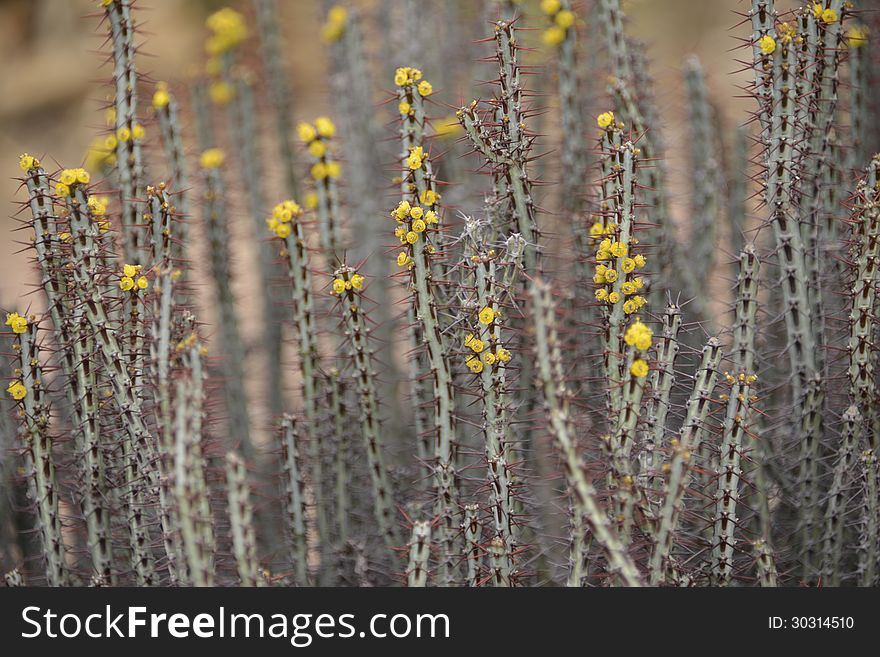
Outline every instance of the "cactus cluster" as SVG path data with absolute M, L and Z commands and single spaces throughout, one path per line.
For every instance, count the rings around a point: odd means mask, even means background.
M 870 121 L 875 51 L 860 3 L 824 0 L 781 12 L 772 0 L 751 0 L 739 28 L 754 106 L 736 134 L 724 132 L 708 83 L 711 71 L 694 56 L 683 62 L 684 130 L 691 193 L 684 204 L 672 202 L 663 139 L 644 48 L 628 35 L 622 0 L 485 2 L 491 33 L 445 62 L 443 49 L 460 37 L 440 15 L 470 15 L 459 1 L 423 10 L 410 1 L 333 5 L 322 19 L 331 99 L 317 118 L 301 117 L 286 72 L 285 4 L 267 0 L 219 10 L 206 19 L 207 59 L 184 97 L 177 82 L 154 82 L 138 72 L 142 8 L 131 0 L 101 1 L 113 65 L 108 126 L 86 168 L 58 168 L 21 154 L 21 228 L 27 235 L 40 302 L 9 309 L 1 339 L 6 380 L 0 411 L 0 487 L 0 560 L 6 584 L 182 586 L 690 586 L 877 585 L 880 574 L 878 317 L 880 313 L 880 154 L 880 140 Z M 407 43 L 379 52 L 367 47 L 384 19 L 402 28 Z M 460 81 L 483 80 L 479 98 L 446 112 Z M 719 299 L 709 285 L 732 275 L 730 293 Z M 681 204 L 689 219 L 681 236 L 672 219 Z

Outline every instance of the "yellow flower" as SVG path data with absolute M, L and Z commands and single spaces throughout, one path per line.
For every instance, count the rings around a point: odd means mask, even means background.
M 318 134 L 319 135 L 324 138 L 332 138 L 336 132 L 336 128 L 333 122 L 327 116 L 322 116 L 315 119 L 315 128 Z
M 365 277 L 357 273 L 352 275 L 350 280 L 352 288 L 356 290 L 362 290 L 365 278 Z
M 426 227 L 426 223 L 421 219 L 417 219 L 412 223 L 411 227 L 413 231 L 417 233 L 421 233 L 425 231 Z
M 68 186 L 71 186 L 77 182 L 77 177 L 75 169 L 64 169 L 61 173 L 59 178 L 60 182 Z
M 335 278 L 332 283 L 332 289 L 334 294 L 342 294 L 346 289 L 346 282 L 340 278 Z
M 213 34 L 206 43 L 206 49 L 210 55 L 218 55 L 233 49 L 247 37 L 247 28 L 242 15 L 229 7 L 220 10 L 209 16 L 205 24 Z
M 329 22 L 338 23 L 343 23 L 347 20 L 348 12 L 345 7 L 339 5 L 335 5 L 329 9 L 327 18 Z
M 622 257 L 626 256 L 628 252 L 628 248 L 626 244 L 622 242 L 614 242 L 609 249 L 612 255 L 616 257 Z
M 291 234 L 292 230 L 290 224 L 283 223 L 279 223 L 275 228 L 275 232 L 276 236 L 282 239 L 286 239 Z
M 22 170 L 27 172 L 35 169 L 41 165 L 38 159 L 24 152 L 19 159 L 19 165 Z
M 14 381 L 7 387 L 7 392 L 12 396 L 14 400 L 19 401 L 25 398 L 27 394 L 27 390 L 23 384 L 19 381 Z
M 14 313 L 7 314 L 6 325 L 11 327 L 14 333 L 19 334 L 25 333 L 28 327 L 28 322 L 26 318 L 14 312 Z
M 308 149 L 309 153 L 315 158 L 319 158 L 323 157 L 326 152 L 326 145 L 322 141 L 318 140 L 314 140 L 309 144 Z
M 489 307 L 484 307 L 479 313 L 479 322 L 486 325 L 490 324 L 494 321 L 495 317 L 495 313 L 493 309 Z
M 543 32 L 542 39 L 544 44 L 550 46 L 557 46 L 565 40 L 566 30 L 558 26 L 555 25 L 548 28 Z
M 651 347 L 653 333 L 649 327 L 648 327 L 638 319 L 630 326 L 625 333 L 624 338 L 625 343 L 641 351 L 646 351 Z
M 424 155 L 423 147 L 419 146 L 411 149 L 407 161 L 407 165 L 412 171 L 421 168 Z
M 496 356 L 491 352 L 487 352 L 483 355 L 483 359 L 486 364 L 490 366 L 494 364 L 496 360 Z
M 322 162 L 316 162 L 311 168 L 311 175 L 314 180 L 322 180 L 328 177 L 328 170 L 326 165 Z
M 408 231 L 405 236 L 406 243 L 413 244 L 418 241 L 418 233 L 413 231 Z
M 466 361 L 466 363 L 471 372 L 478 374 L 482 372 L 483 368 L 483 363 L 479 359 L 471 355 Z
M 399 113 L 404 116 L 408 115 L 412 109 L 410 104 L 406 100 L 399 102 L 398 109 Z
M 540 6 L 543 13 L 547 15 L 552 15 L 557 13 L 560 9 L 561 4 L 560 0 L 542 0 Z
M 507 349 L 503 348 L 499 348 L 496 353 L 497 359 L 505 363 L 511 361 L 511 353 Z
M 331 178 L 338 178 L 341 173 L 341 164 L 337 161 L 328 161 L 326 164 L 327 171 L 327 175 Z
M 475 338 L 471 339 L 468 345 L 475 353 L 480 353 L 484 350 L 485 346 L 483 340 L 473 337 Z
M 763 35 L 758 41 L 758 46 L 762 53 L 766 55 L 770 55 L 775 51 L 776 47 L 776 41 L 772 36 L 768 35 Z
M 649 371 L 649 367 L 646 361 L 641 359 L 637 359 L 633 361 L 630 369 L 630 373 L 634 376 L 638 378 L 642 378 L 646 376 Z
M 392 211 L 392 215 L 399 221 L 404 221 L 409 215 L 411 211 L 411 207 L 408 201 L 403 200 L 399 203 L 396 209 Z
M 632 279 L 633 284 L 634 284 L 636 289 L 638 290 L 642 288 L 643 286 L 643 282 L 641 278 L 642 277 L 636 277 Z
M 403 86 L 407 84 L 409 80 L 409 72 L 407 68 L 399 68 L 395 70 L 394 81 L 395 85 L 399 86 Z
M 621 290 L 625 296 L 633 295 L 636 290 L 636 287 L 634 283 L 629 281 L 624 281 L 621 286 Z
M 623 307 L 625 314 L 631 314 L 637 311 L 639 307 L 635 300 L 631 299 L 627 299 L 624 303 Z
M 212 102 L 218 105 L 226 105 L 235 97 L 235 90 L 233 86 L 224 81 L 217 81 L 212 83 L 209 89 L 209 94 Z
M 146 289 L 148 286 L 148 279 L 144 276 L 139 276 L 136 282 L 137 287 L 142 290 Z
M 57 196 L 64 197 L 70 196 L 70 191 L 69 186 L 63 183 L 59 182 L 56 184 L 55 191 Z
M 309 143 L 316 138 L 317 134 L 315 127 L 305 122 L 299 122 L 296 129 L 297 130 L 298 138 L 303 142 L 308 144 Z
M 83 168 L 79 168 L 75 170 L 76 182 L 82 184 L 88 184 L 90 181 L 90 174 Z
M 857 48 L 861 47 L 867 43 L 869 32 L 867 27 L 863 25 L 854 25 L 848 29 L 846 36 L 847 38 L 847 43 L 850 48 Z
M 123 291 L 129 291 L 134 288 L 135 284 L 132 278 L 127 276 L 124 276 L 120 279 L 119 286 Z
M 838 19 L 837 11 L 831 8 L 826 8 L 822 13 L 820 17 L 821 21 L 827 24 L 831 24 L 836 23 Z
M 308 209 L 313 209 L 317 208 L 319 202 L 319 198 L 316 192 L 308 192 L 305 197 L 304 201 L 305 205 Z
M 604 288 L 598 288 L 595 292 L 596 299 L 600 301 L 604 301 L 608 300 L 609 292 Z
M 567 29 L 571 27 L 574 23 L 575 17 L 572 11 L 568 10 L 562 10 L 557 13 L 555 17 L 555 22 L 557 26 L 563 29 Z
M 621 269 L 626 273 L 631 273 L 635 268 L 635 261 L 631 258 L 626 257 L 621 263 Z
M 158 110 L 163 108 L 169 105 L 171 98 L 166 82 L 158 82 L 152 100 L 153 107 Z
M 138 272 L 140 268 L 139 266 L 130 264 L 125 264 L 123 268 L 123 273 L 124 277 L 133 278 Z
M 106 149 L 110 151 L 115 150 L 118 144 L 118 140 L 114 134 L 108 134 L 104 140 L 103 144 Z
M 425 220 L 427 224 L 438 224 L 438 219 L 436 214 L 433 210 L 429 210 L 425 215 Z
M 201 167 L 205 169 L 217 169 L 224 165 L 225 155 L 224 150 L 217 148 L 206 149 L 200 156 L 199 161 Z
M 419 83 L 417 87 L 419 94 L 423 97 L 430 96 L 433 92 L 433 88 L 430 82 L 424 80 Z
M 133 139 L 138 140 L 142 140 L 145 136 L 145 130 L 141 124 L 135 123 L 132 128 L 132 135 Z
M 116 135 L 119 141 L 124 142 L 128 142 L 131 138 L 131 132 L 129 128 L 125 126 L 121 126 L 117 131 Z
M 418 206 L 411 208 L 409 216 L 414 219 L 422 219 L 424 212 L 422 208 Z
M 616 292 L 611 292 L 608 296 L 608 302 L 612 304 L 615 304 L 620 301 L 620 295 Z
M 643 255 L 639 254 L 635 255 L 633 259 L 636 267 L 641 268 L 645 266 L 647 261 Z
M 398 266 L 405 266 L 412 263 L 412 261 L 408 255 L 405 251 L 402 251 L 398 254 L 397 261 Z
M 422 204 L 428 206 L 433 206 L 440 199 L 440 195 L 432 189 L 426 189 L 420 193 L 419 199 Z
M 598 238 L 602 236 L 604 232 L 604 225 L 600 222 L 595 222 L 590 228 L 589 232 L 590 236 L 594 238 Z
M 614 283 L 618 278 L 618 272 L 613 269 L 607 269 L 604 275 L 605 281 L 609 283 Z
M 599 128 L 605 129 L 613 125 L 615 120 L 614 113 L 610 111 L 607 111 L 600 114 L 597 118 L 597 124 Z

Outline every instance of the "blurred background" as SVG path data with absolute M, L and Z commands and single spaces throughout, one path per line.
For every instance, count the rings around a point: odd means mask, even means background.
M 106 62 L 105 28 L 101 24 L 96 0 L 0 0 L 0 57 L 4 67 L 0 79 L 0 301 L 6 308 L 25 291 L 34 274 L 26 265 L 27 253 L 20 253 L 12 218 L 24 197 L 17 189 L 17 156 L 25 150 L 57 165 L 76 166 L 84 162 L 90 141 L 105 130 L 102 112 L 111 71 Z M 749 76 L 735 60 L 742 52 L 735 50 L 746 30 L 738 26 L 749 4 L 740 0 L 631 0 L 627 4 L 631 32 L 649 46 L 649 64 L 656 81 L 656 91 L 665 142 L 678 143 L 685 110 L 682 98 L 681 65 L 688 54 L 696 53 L 703 63 L 714 104 L 725 127 L 731 128 L 745 120 L 753 101 L 738 97 Z M 205 17 L 227 3 L 253 18 L 249 1 L 217 2 L 213 0 L 141 0 L 136 5 L 145 40 L 138 67 L 150 79 L 181 83 L 204 67 Z M 321 27 L 328 4 L 317 0 L 283 0 L 281 4 L 289 78 L 300 119 L 334 111 L 326 77 L 327 45 L 321 41 Z M 545 25 L 536 0 L 524 2 L 525 25 L 538 28 L 531 35 L 537 48 L 532 57 L 535 64 L 543 64 L 548 54 L 540 41 L 540 28 Z M 674 190 L 685 184 L 681 171 L 687 150 L 670 148 L 666 154 Z M 442 90 L 442 101 L 453 105 L 470 100 L 479 89 L 455 88 Z M 481 12 L 474 9 L 469 25 L 460 25 L 461 30 L 476 37 L 490 34 Z M 396 0 L 354 0 L 348 4 L 363 8 L 365 14 L 382 16 L 383 4 L 393 4 Z M 396 48 L 393 36 L 379 31 L 366 45 L 385 42 L 382 47 Z M 426 11 L 446 10 L 453 2 L 420 0 Z M 539 146 L 553 148 L 552 120 L 548 120 L 548 142 Z M 386 84 L 377 89 L 377 105 L 381 100 Z M 431 77 L 431 62 L 426 62 L 426 76 Z M 468 0 L 464 5 L 489 4 Z M 595 71 L 598 80 L 605 74 Z

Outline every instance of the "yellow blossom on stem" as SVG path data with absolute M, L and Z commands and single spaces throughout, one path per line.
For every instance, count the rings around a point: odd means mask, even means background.
M 8 314 L 5 324 L 11 327 L 12 331 L 17 334 L 22 334 L 28 329 L 28 322 L 26 318 L 14 312 Z
M 626 256 L 628 252 L 628 248 L 626 244 L 622 242 L 614 242 L 610 247 L 610 253 L 615 257 L 622 257 Z
M 635 260 L 628 257 L 623 259 L 621 263 L 621 269 L 626 273 L 631 273 L 635 268 Z
M 601 237 L 604 233 L 605 228 L 601 222 L 595 222 L 590 228 L 589 233 L 592 238 L 597 238 Z
M 326 145 L 322 141 L 318 140 L 314 140 L 308 145 L 308 150 L 311 155 L 316 158 L 322 158 L 326 152 Z
M 618 272 L 613 269 L 607 269 L 604 274 L 604 278 L 606 282 L 610 283 L 614 283 L 618 278 Z
M 430 96 L 433 92 L 433 88 L 430 82 L 423 80 L 418 84 L 417 89 L 420 95 L 424 97 Z
M 494 364 L 496 360 L 496 355 L 491 352 L 487 352 L 483 354 L 483 359 L 486 365 L 490 366 Z
M 308 123 L 304 122 L 299 122 L 296 129 L 298 137 L 301 141 L 308 144 L 309 143 L 316 138 L 317 134 L 315 127 Z
M 864 46 L 867 42 L 869 34 L 868 28 L 863 25 L 854 25 L 848 29 L 846 35 L 847 39 L 847 43 L 850 48 L 858 48 Z
M 569 10 L 561 10 L 556 14 L 554 19 L 557 26 L 563 29 L 571 28 L 575 21 L 575 17 L 573 12 Z
M 413 244 L 417 242 L 419 238 L 418 233 L 413 231 L 406 232 L 405 239 L 408 244 Z
M 305 197 L 304 201 L 305 205 L 308 209 L 314 209 L 318 206 L 319 198 L 316 192 L 308 192 Z
M 398 110 L 401 115 L 406 116 L 411 112 L 412 108 L 410 104 L 406 101 L 401 101 L 398 106 Z
M 470 356 L 466 361 L 466 363 L 471 372 L 477 374 L 481 373 L 483 369 L 483 364 L 478 357 Z
M 646 361 L 642 359 L 635 359 L 630 368 L 630 373 L 634 376 L 638 378 L 642 378 L 646 376 L 649 371 L 649 367 Z
M 32 156 L 27 153 L 22 153 L 19 158 L 19 166 L 23 171 L 27 172 L 35 169 L 40 166 L 39 160 L 33 156 Z
M 636 319 L 628 328 L 624 335 L 624 339 L 625 343 L 641 351 L 645 351 L 650 348 L 652 341 L 653 333 L 649 327 L 642 323 L 640 319 Z
M 820 20 L 826 24 L 832 24 L 838 22 L 838 16 L 837 11 L 831 8 L 827 8 L 821 13 Z
M 499 348 L 496 353 L 496 358 L 502 362 L 506 363 L 510 361 L 512 357 L 510 351 L 504 348 Z
M 324 138 L 333 138 L 336 132 L 336 128 L 331 119 L 325 116 L 316 117 L 314 124 L 318 135 Z
M 423 205 L 430 206 L 435 205 L 440 198 L 440 196 L 437 192 L 432 189 L 426 189 L 421 192 L 419 197 L 420 201 Z
M 132 135 L 133 139 L 138 140 L 142 140 L 145 136 L 145 130 L 143 126 L 139 123 L 135 123 L 132 128 Z
M 542 12 L 547 15 L 553 15 L 560 11 L 561 5 L 560 0 L 542 0 L 540 6 Z
M 124 276 L 120 279 L 119 286 L 123 291 L 130 291 L 134 288 L 135 284 L 133 278 L 126 276 Z
M 365 277 L 356 273 L 352 275 L 350 280 L 352 288 L 356 290 L 361 290 L 365 281 Z
M 397 262 L 398 266 L 406 266 L 413 262 L 405 251 L 401 251 L 397 257 Z
M 340 278 L 335 278 L 332 283 L 332 290 L 334 294 L 342 294 L 346 289 L 346 282 Z
M 223 150 L 218 148 L 211 148 L 202 152 L 199 159 L 200 166 L 205 169 L 215 169 L 219 168 L 224 164 L 225 158 L 225 154 Z
M 124 142 L 128 142 L 131 138 L 131 131 L 127 126 L 123 126 L 118 129 L 116 135 L 119 141 Z
M 158 110 L 169 105 L 171 98 L 166 82 L 158 82 L 156 86 L 156 90 L 153 95 L 152 102 L 154 108 Z
M 641 268 L 645 266 L 647 261 L 645 257 L 640 254 L 636 254 L 633 259 L 636 267 Z
M 759 48 L 763 54 L 768 55 L 772 54 L 776 49 L 776 41 L 772 36 L 768 35 L 764 35 L 759 39 L 757 43 Z
M 136 286 L 141 290 L 147 289 L 149 284 L 148 279 L 144 276 L 137 277 Z
M 429 210 L 425 215 L 425 220 L 427 224 L 438 224 L 438 219 L 436 214 L 433 210 Z
M 328 169 L 325 163 L 321 162 L 317 162 L 312 165 L 310 172 L 313 179 L 317 181 L 323 180 L 328 177 Z
M 595 291 L 595 296 L 597 300 L 602 301 L 607 301 L 609 294 L 606 288 L 600 288 Z
M 411 148 L 407 161 L 407 166 L 412 170 L 416 170 L 422 167 L 423 157 L 424 159 L 424 152 L 422 146 Z
M 490 307 L 484 307 L 479 313 L 478 318 L 480 323 L 487 325 L 492 323 L 494 321 L 496 314 L 494 310 Z
M 542 39 L 545 45 L 552 46 L 557 46 L 565 40 L 566 30 L 556 25 L 554 25 L 543 31 Z
M 337 161 L 328 161 L 326 164 L 326 168 L 328 177 L 333 178 L 338 178 L 341 173 L 341 164 Z
M 615 304 L 620 301 L 620 295 L 616 292 L 611 292 L 608 296 L 608 302 L 612 304 Z
M 7 387 L 7 392 L 12 396 L 14 400 L 19 401 L 25 398 L 27 394 L 27 390 L 23 384 L 19 381 L 14 381 Z
M 597 124 L 600 128 L 605 129 L 613 125 L 615 120 L 614 113 L 610 111 L 607 111 L 600 114 L 597 118 Z

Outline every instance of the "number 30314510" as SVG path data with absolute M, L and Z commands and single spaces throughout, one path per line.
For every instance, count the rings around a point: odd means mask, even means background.
M 813 616 L 793 616 L 786 619 L 778 616 L 771 616 L 768 620 L 768 625 L 770 629 L 852 629 L 854 626 L 854 618 L 842 616 L 838 617 L 830 616 L 815 617 Z

